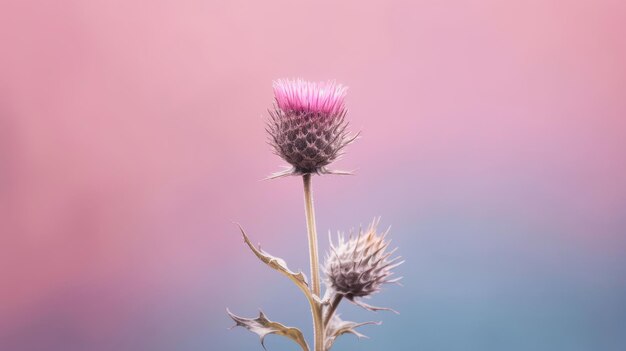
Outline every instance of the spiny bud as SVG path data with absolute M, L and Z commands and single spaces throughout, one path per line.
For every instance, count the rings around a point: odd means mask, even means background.
M 331 242 L 331 249 L 327 256 L 324 269 L 328 286 L 338 293 L 351 300 L 356 297 L 365 297 L 379 291 L 381 286 L 386 283 L 394 283 L 402 278 L 391 279 L 392 269 L 404 262 L 399 261 L 400 257 L 390 258 L 396 250 L 387 251 L 390 241 L 385 240 L 388 231 L 380 235 L 376 233 L 378 221 L 374 220 L 364 233 L 361 229 L 356 237 L 351 234 L 347 241 L 342 234 L 338 234 L 338 241 L 336 245 Z
M 346 110 L 344 102 L 347 88 L 332 81 L 318 83 L 299 80 L 278 80 L 273 83 L 275 98 L 275 105 L 273 110 L 269 110 L 270 119 L 267 124 L 267 131 L 269 135 L 269 142 L 275 152 L 293 167 L 283 173 L 276 173 L 273 177 L 314 173 L 337 173 L 324 168 L 342 155 L 343 148 L 354 140 L 356 136 L 351 136 L 347 131 Z

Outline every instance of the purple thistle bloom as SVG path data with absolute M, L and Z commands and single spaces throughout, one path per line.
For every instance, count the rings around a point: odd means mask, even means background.
M 316 83 L 299 80 L 286 80 L 282 79 L 274 82 L 275 105 L 273 110 L 269 110 L 270 118 L 267 125 L 267 129 L 274 152 L 291 165 L 291 169 L 274 174 L 271 178 L 289 175 L 300 175 L 314 173 L 320 174 L 327 173 L 342 173 L 328 170 L 325 167 L 342 155 L 342 149 L 356 138 L 356 135 L 351 135 L 346 131 L 348 124 L 345 120 L 346 110 L 344 100 L 348 88 L 332 81 Z
M 280 79 L 272 83 L 277 104 L 280 109 L 286 112 L 309 112 L 327 115 L 337 115 L 345 109 L 344 99 L 347 92 L 347 87 L 337 84 L 333 81 L 316 83 L 317 82 L 308 82 L 300 79 L 296 80 L 290 80 Z

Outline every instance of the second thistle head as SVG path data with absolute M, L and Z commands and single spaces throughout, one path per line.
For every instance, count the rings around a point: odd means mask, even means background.
M 327 257 L 324 269 L 328 286 L 338 293 L 351 300 L 357 297 L 365 297 L 378 292 L 383 284 L 397 282 L 400 278 L 392 279 L 392 269 L 401 264 L 400 257 L 391 257 L 396 250 L 387 251 L 390 241 L 386 240 L 386 233 L 377 234 L 377 221 L 373 221 L 365 232 L 361 229 L 356 237 L 352 235 L 346 240 L 340 233 L 336 246 L 331 242 L 331 249 Z
M 345 120 L 346 110 L 344 101 L 347 88 L 332 81 L 319 83 L 300 80 L 281 80 L 273 82 L 275 101 L 274 109 L 269 111 L 270 117 L 267 128 L 270 143 L 277 154 L 293 167 L 289 170 L 274 176 L 311 174 L 315 173 L 334 173 L 325 168 L 340 156 L 344 147 L 354 140 L 357 136 L 350 136 L 346 129 L 348 124 Z

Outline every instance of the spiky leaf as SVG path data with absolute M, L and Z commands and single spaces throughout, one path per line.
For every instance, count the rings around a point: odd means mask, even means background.
M 238 225 L 244 239 L 244 241 L 258 258 L 272 268 L 278 271 L 286 276 L 296 284 L 307 296 L 307 298 L 312 299 L 306 277 L 302 272 L 295 273 L 288 268 L 286 263 L 283 259 L 273 256 L 257 247 L 253 245 L 243 229 L 240 225 Z
M 337 337 L 347 333 L 353 334 L 359 338 L 366 338 L 368 337 L 355 330 L 357 328 L 361 326 L 373 324 L 374 325 L 380 325 L 382 322 L 369 321 L 360 323 L 342 320 L 338 315 L 335 315 L 329 322 L 326 328 L 325 343 L 325 347 L 328 351 L 332 346 Z
M 262 346 L 265 350 L 264 340 L 267 335 L 274 334 L 284 336 L 294 341 L 305 351 L 310 351 L 301 331 L 297 328 L 284 326 L 283 324 L 269 320 L 261 310 L 258 317 L 253 319 L 240 317 L 233 314 L 227 309 L 227 312 L 231 318 L 235 321 L 236 325 L 234 326 L 241 326 L 258 335 L 259 335 Z
M 388 311 L 392 312 L 396 314 L 399 314 L 399 312 L 391 308 L 373 306 L 363 302 L 355 299 L 356 298 L 352 298 L 347 300 L 358 306 L 365 309 L 373 312 L 382 311 Z

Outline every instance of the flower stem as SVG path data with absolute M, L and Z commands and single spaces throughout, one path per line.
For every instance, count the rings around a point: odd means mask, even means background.
M 343 297 L 343 295 L 339 294 L 335 294 L 331 303 L 328 309 L 324 318 L 324 326 L 327 326 L 330 321 L 331 320 L 333 315 L 341 301 Z
M 312 285 L 312 292 L 316 297 L 320 298 L 320 281 L 317 238 L 315 222 L 315 217 L 312 194 L 311 183 L 311 174 L 305 174 L 303 177 L 304 188 L 305 210 L 307 225 L 309 248 Z M 321 304 L 317 303 L 311 305 L 314 327 L 314 351 L 324 351 L 324 326 L 322 318 L 322 309 Z
M 314 208 L 312 196 L 311 178 L 311 174 L 306 174 L 303 176 L 305 205 L 305 209 L 307 224 L 309 247 L 311 272 L 312 286 L 312 290 L 315 295 L 320 296 L 320 279 L 319 272 L 318 249 L 316 229 Z

